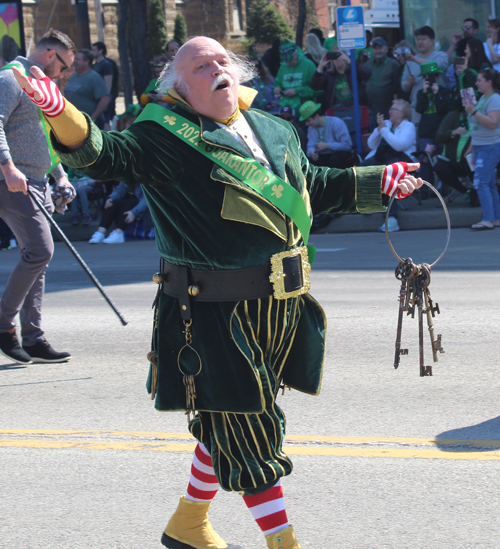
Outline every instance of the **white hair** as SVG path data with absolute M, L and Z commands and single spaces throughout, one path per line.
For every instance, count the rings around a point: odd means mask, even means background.
M 322 47 L 319 38 L 313 33 L 311 33 L 306 36 L 306 52 L 310 54 L 316 64 L 319 64 L 323 56 L 327 51 L 326 49 Z
M 176 66 L 176 61 L 179 57 L 180 49 L 172 61 L 166 65 L 157 81 L 157 89 L 160 94 L 166 95 L 170 88 L 174 88 L 181 96 L 185 98 L 189 90 Z M 258 69 L 245 58 L 237 55 L 226 49 L 225 50 L 235 70 L 236 76 L 239 84 L 248 82 L 258 75 Z M 185 47 L 192 38 L 182 46 Z

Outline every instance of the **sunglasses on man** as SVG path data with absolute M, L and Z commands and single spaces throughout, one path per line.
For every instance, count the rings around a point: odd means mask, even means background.
M 460 28 L 463 30 L 467 30 L 468 31 L 472 29 L 474 27 L 471 25 L 464 25 Z
M 63 70 L 60 72 L 64 72 L 66 71 L 70 68 L 56 51 L 49 48 L 47 48 L 47 51 L 54 51 L 55 54 L 57 58 L 61 63 L 63 67 Z

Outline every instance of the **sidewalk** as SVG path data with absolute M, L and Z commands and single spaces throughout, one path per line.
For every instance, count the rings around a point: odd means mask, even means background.
M 446 227 L 446 218 L 442 207 L 437 197 L 435 196 L 421 202 L 420 206 L 415 199 L 410 197 L 403 200 L 402 204 L 407 210 L 399 209 L 398 221 L 401 230 L 441 229 Z M 376 213 L 365 215 L 359 214 L 341 215 L 332 219 L 328 226 L 319 230 L 314 234 L 337 233 L 374 232 L 384 223 L 385 214 Z M 481 220 L 481 207 L 471 208 L 468 203 L 463 203 L 461 195 L 454 194 L 451 202 L 446 203 L 449 213 L 452 228 L 466 228 Z M 54 218 L 70 241 L 82 241 L 89 240 L 98 227 L 100 219 L 95 219 L 88 226 L 78 225 L 73 227 L 71 214 L 69 210 L 65 215 L 55 214 Z M 53 230 L 54 240 L 60 240 Z
M 415 198 L 409 197 L 398 202 L 407 209 L 398 208 L 398 223 L 401 230 L 441 229 L 447 227 L 445 214 L 439 199 L 434 195 L 419 204 Z M 365 215 L 356 214 L 344 215 L 333 218 L 329 225 L 319 230 L 314 234 L 362 232 L 375 232 L 385 221 L 385 214 L 377 213 Z M 481 207 L 473 208 L 462 200 L 462 195 L 455 193 L 449 198 L 445 198 L 446 205 L 449 212 L 451 228 L 466 228 L 481 220 Z

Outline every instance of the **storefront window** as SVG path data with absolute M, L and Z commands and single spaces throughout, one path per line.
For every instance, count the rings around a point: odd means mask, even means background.
M 406 39 L 414 44 L 414 31 L 423 26 L 427 25 L 433 28 L 436 33 L 436 47 L 444 51 L 450 46 L 452 34 L 462 33 L 461 28 L 464 19 L 468 17 L 476 19 L 479 24 L 480 31 L 477 37 L 483 41 L 486 41 L 485 26 L 494 9 L 498 18 L 500 15 L 500 0 L 451 0 L 403 0 L 403 14 Z

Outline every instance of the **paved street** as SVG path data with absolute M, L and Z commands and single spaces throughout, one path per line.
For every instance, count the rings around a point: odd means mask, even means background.
M 500 549 L 499 500 L 500 428 L 498 337 L 500 330 L 500 229 L 477 234 L 467 229 L 453 229 L 448 252 L 432 272 L 431 297 L 440 304 L 441 314 L 434 319 L 436 333 L 442 334 L 445 353 L 433 367 L 433 377 L 419 378 L 417 321 L 406 317 L 403 324 L 403 347 L 410 348 L 397 371 L 393 367 L 399 285 L 393 274 L 397 263 L 382 233 L 314 235 L 311 240 L 319 249 L 312 274 L 314 295 L 323 306 L 330 325 L 322 394 L 318 398 L 289 391 L 278 399 L 287 414 L 287 450 L 295 464 L 294 473 L 283 481 L 288 514 L 304 549 Z M 14 549 L 160 549 L 160 534 L 188 483 L 192 446 L 184 414 L 156 413 L 145 389 L 152 318 L 151 307 L 157 286 L 150 279 L 159 264 L 154 242 L 144 241 L 112 246 L 75 245 L 129 323 L 124 328 L 63 244 L 56 243 L 56 253 L 48 271 L 44 318 L 47 337 L 56 349 L 71 351 L 73 358 L 68 364 L 15 365 L 0 357 L 0 548 Z M 266 543 L 238 494 L 219 493 L 212 507 L 211 522 L 228 543 L 241 544 L 246 549 L 264 549 Z M 445 230 L 399 232 L 391 236 L 398 254 L 418 262 L 434 262 L 445 244 Z M 18 256 L 18 250 L 0 251 L 0 293 Z M 432 364 L 430 345 L 425 332 L 426 364 Z

